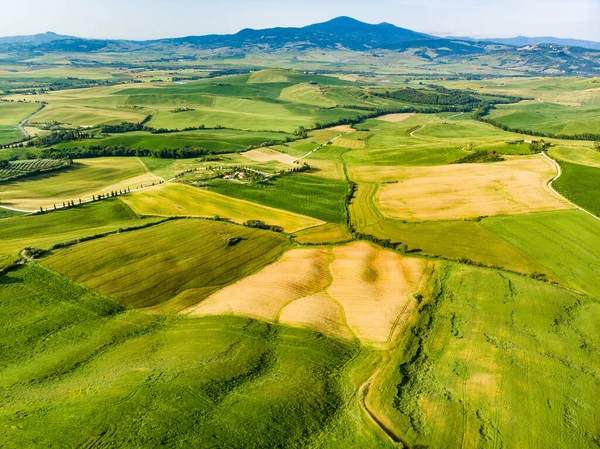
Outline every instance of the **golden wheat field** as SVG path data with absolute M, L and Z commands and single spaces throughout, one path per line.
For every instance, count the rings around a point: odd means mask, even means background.
M 356 338 L 364 344 L 383 349 L 390 343 L 395 332 L 413 310 L 417 303 L 414 297 L 427 278 L 429 262 L 423 259 L 404 257 L 391 251 L 385 250 L 364 242 L 359 242 L 332 248 L 296 249 L 288 252 L 277 262 L 255 274 L 221 290 L 183 312 L 195 316 L 230 314 L 246 316 L 270 322 L 277 322 L 313 328 L 326 334 L 345 339 Z
M 572 208 L 551 191 L 547 184 L 556 174 L 556 169 L 552 163 L 540 155 L 531 157 L 519 157 L 493 164 L 468 164 L 428 167 L 396 168 L 395 173 L 399 182 L 384 184 L 375 198 L 375 204 L 384 216 L 391 218 L 415 221 L 440 220 L 475 218 L 481 216 L 510 215 L 566 209 Z

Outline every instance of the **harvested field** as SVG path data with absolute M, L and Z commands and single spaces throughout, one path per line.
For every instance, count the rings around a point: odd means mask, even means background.
M 405 120 L 415 115 L 414 113 L 399 113 L 395 114 L 389 114 L 375 118 L 377 120 L 394 123 L 400 122 Z
M 384 216 L 392 218 L 418 221 L 475 218 L 479 216 L 510 215 L 567 209 L 572 207 L 560 199 L 548 188 L 547 183 L 556 173 L 556 169 L 551 162 L 540 156 L 517 158 L 493 164 L 468 164 L 432 167 L 412 168 L 397 168 L 398 183 L 384 185 L 375 199 L 376 205 Z
M 236 199 L 197 188 L 179 184 L 166 184 L 153 189 L 137 192 L 122 199 L 137 213 L 141 215 L 166 216 L 183 216 L 212 217 L 217 216 L 229 219 L 237 223 L 243 223 L 248 220 L 260 220 L 270 225 L 282 226 L 286 232 L 296 232 L 303 229 L 324 224 L 324 222 L 313 218 L 268 207 L 247 201 Z
M 283 153 L 267 148 L 258 149 L 247 151 L 241 154 L 245 157 L 253 161 L 260 162 L 273 162 L 271 161 L 279 162 L 283 164 L 292 165 L 297 158 L 293 157 L 290 155 Z
M 337 126 L 332 127 L 325 129 L 328 130 L 335 131 L 350 132 L 354 131 L 354 130 L 351 125 L 339 125 Z
M 366 243 L 355 243 L 332 250 L 335 260 L 330 264 L 330 271 L 333 278 L 332 284 L 327 291 L 329 295 L 338 301 L 344 309 L 347 323 L 361 342 L 379 347 L 383 347 L 390 342 L 397 325 L 403 323 L 404 316 L 409 316 L 416 304 L 413 294 L 418 291 L 428 263 L 422 259 L 402 257 L 395 253 L 378 248 Z
M 327 251 L 315 249 L 300 249 L 289 251 L 278 262 L 265 268 L 257 274 L 242 280 L 214 294 L 197 305 L 186 310 L 193 315 L 208 315 L 231 314 L 241 315 L 273 322 L 277 321 L 281 309 L 293 301 L 310 296 L 323 290 L 329 283 L 327 272 L 328 255 Z
M 326 293 L 321 292 L 314 295 L 297 299 L 286 306 L 281 310 L 279 318 L 279 323 L 295 326 L 323 330 L 324 333 L 349 340 L 355 338 L 352 332 L 347 326 L 343 307 Z
M 230 314 L 246 316 L 271 322 L 278 322 L 310 327 L 326 334 L 345 339 L 356 337 L 364 344 L 384 349 L 391 341 L 397 326 L 402 324 L 412 312 L 417 303 L 414 297 L 428 277 L 428 262 L 422 259 L 407 258 L 364 242 L 358 242 L 329 250 L 325 248 L 293 250 L 287 253 L 276 263 L 255 274 L 219 291 L 198 304 L 183 312 L 195 315 L 211 315 Z

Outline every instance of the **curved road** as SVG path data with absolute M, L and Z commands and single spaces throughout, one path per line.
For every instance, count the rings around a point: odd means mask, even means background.
M 29 116 L 23 120 L 18 124 L 18 128 L 19 130 L 23 135 L 26 139 L 30 139 L 31 137 L 24 127 L 29 121 L 30 119 L 44 109 L 45 105 L 41 103 L 40 108 L 39 108 Z

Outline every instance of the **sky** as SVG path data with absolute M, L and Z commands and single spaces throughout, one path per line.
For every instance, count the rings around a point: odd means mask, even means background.
M 368 0 L 100 0 L 0 0 L 0 36 L 25 35 L 52 31 L 57 33 L 92 38 L 148 39 L 194 35 L 234 33 L 244 28 L 265 28 L 277 26 L 301 26 L 324 21 L 343 15 L 371 23 L 387 22 L 416 31 L 446 36 L 497 37 L 512 37 L 517 35 L 566 37 L 600 41 L 600 0 Z

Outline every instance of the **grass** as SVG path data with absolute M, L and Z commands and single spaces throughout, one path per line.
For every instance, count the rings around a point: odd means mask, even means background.
M 138 226 L 158 221 L 154 218 L 141 219 L 128 207 L 118 199 L 111 199 L 66 210 L 62 210 L 40 215 L 30 215 L 16 214 L 12 217 L 4 218 L 0 230 L 0 268 L 18 258 L 20 250 L 27 246 L 48 249 L 53 245 L 103 233 L 115 231 L 119 229 Z
M 368 350 L 305 330 L 282 327 L 234 317 L 185 318 L 160 316 L 136 311 L 125 311 L 115 302 L 94 294 L 39 266 L 32 265 L 3 277 L 0 292 L 2 307 L 1 328 L 3 347 L 0 368 L 4 397 L 0 419 L 0 437 L 7 446 L 18 447 L 103 445 L 148 448 L 160 446 L 229 447 L 329 447 L 333 448 L 356 447 L 392 448 L 370 423 L 363 420 L 355 393 L 357 386 L 367 374 L 374 357 Z
M 600 287 L 596 281 L 599 275 L 598 253 L 600 255 L 600 222 L 592 217 L 580 211 L 563 211 L 558 212 L 508 217 L 501 217 L 484 219 L 481 223 L 484 227 L 509 242 L 556 274 L 561 279 L 573 288 L 587 293 L 600 299 Z
M 8 102 L 2 101 L 0 104 L 0 145 L 6 144 L 19 141 L 24 140 L 24 137 L 19 130 L 17 126 L 20 122 L 35 112 L 40 106 L 38 103 L 19 102 Z
M 197 220 L 176 220 L 146 229 L 83 243 L 77 246 L 55 252 L 43 261 L 51 268 L 103 294 L 117 299 L 126 306 L 135 308 L 161 306 L 183 292 L 193 293 L 186 298 L 189 302 L 177 301 L 164 307 L 163 310 L 176 311 L 201 301 L 212 292 L 253 272 L 276 259 L 286 247 L 287 239 L 277 234 L 220 222 Z M 238 243 L 231 245 L 229 239 L 239 239 Z M 190 272 L 196 272 L 198 276 L 190 276 Z
M 562 134 L 596 133 L 600 124 L 600 92 L 594 79 L 586 78 L 560 77 L 545 77 L 543 78 L 508 78 L 472 81 L 445 82 L 439 83 L 448 87 L 461 88 L 470 88 L 480 92 L 518 95 L 524 97 L 534 98 L 534 101 L 527 101 L 512 105 L 500 106 L 489 115 L 492 119 L 511 127 L 549 133 Z
M 598 104 L 585 108 L 568 105 L 540 102 L 527 102 L 516 105 L 501 106 L 491 112 L 489 117 L 500 124 L 513 128 L 531 130 L 544 133 L 568 134 L 596 133 L 600 123 L 600 108 Z M 585 119 L 581 120 L 583 115 Z
M 267 142 L 284 140 L 290 135 L 283 133 L 238 131 L 228 130 L 201 130 L 162 134 L 152 134 L 148 132 L 136 132 L 112 135 L 108 137 L 72 142 L 63 143 L 53 146 L 57 148 L 77 148 L 95 146 L 107 146 L 150 149 L 177 148 L 192 147 L 205 149 L 215 153 L 223 153 L 244 151 L 250 146 L 257 146 Z
M 593 404 L 600 391 L 596 367 L 599 362 L 597 350 L 598 332 L 588 317 L 597 316 L 600 310 L 598 302 L 546 284 L 521 277 L 473 267 L 451 265 L 445 269 L 432 287 L 432 300 L 421 306 L 414 331 L 406 334 L 400 347 L 389 354 L 388 363 L 373 384 L 367 401 L 378 416 L 382 416 L 408 447 L 482 448 L 509 447 L 541 448 L 551 446 L 581 448 L 594 447 L 598 430 L 598 412 Z
M 286 232 L 294 232 L 324 223 L 321 221 L 313 218 L 268 207 L 242 200 L 233 199 L 229 197 L 197 188 L 181 184 L 169 184 L 147 191 L 137 192 L 123 199 L 135 211 L 141 215 L 170 216 L 188 216 L 211 217 L 218 216 L 240 223 L 250 220 L 260 220 L 270 225 L 282 226 Z
M 209 185 L 211 190 L 221 194 L 312 217 L 329 222 L 341 224 L 345 222 L 344 200 L 347 188 L 344 182 L 300 174 L 292 174 L 283 176 L 271 181 L 249 184 L 242 184 L 224 180 L 211 181 Z
M 405 243 L 411 250 L 420 250 L 421 253 L 432 256 L 439 256 L 453 260 L 458 259 L 469 260 L 479 264 L 496 266 L 526 274 L 537 272 L 545 272 L 549 279 L 558 280 L 549 269 L 505 240 L 484 227 L 478 221 L 447 221 L 416 223 L 407 223 L 384 218 L 374 206 L 373 197 L 377 190 L 377 184 L 359 184 L 356 194 L 349 207 L 353 226 L 359 232 L 375 236 L 380 239 L 389 239 L 393 242 Z
M 600 195 L 596 194 L 600 191 L 600 167 L 596 167 L 574 164 L 566 162 L 560 162 L 562 173 L 561 177 L 553 183 L 553 187 L 564 196 L 579 206 L 591 212 L 597 216 L 600 216 Z
M 48 173 L 32 176 L 22 180 L 11 181 L 0 186 L 0 200 L 4 204 L 31 210 L 37 210 L 42 206 L 46 208 L 51 207 L 55 204 L 61 205 L 63 201 L 71 200 L 77 202 L 80 198 L 85 200 L 92 199 L 92 195 L 130 187 L 132 189 L 140 186 L 162 181 L 162 179 L 148 172 L 144 164 L 137 158 L 111 157 L 106 158 L 75 160 L 71 166 L 56 173 Z

